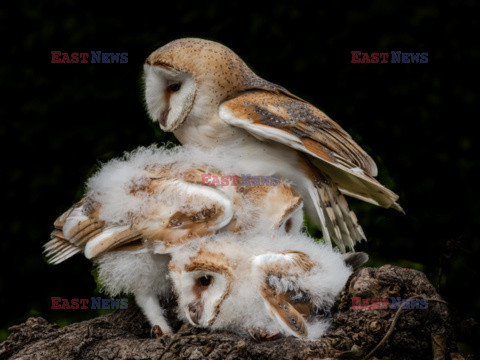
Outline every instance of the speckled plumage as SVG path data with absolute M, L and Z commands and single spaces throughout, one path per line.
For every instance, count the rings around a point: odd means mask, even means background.
M 273 91 L 286 91 L 286 90 L 259 77 L 245 64 L 243 60 L 227 47 L 215 42 L 201 39 L 189 38 L 184 38 L 173 41 L 163 46 L 155 51 L 147 58 L 146 63 L 150 65 L 170 67 L 176 70 L 190 73 L 200 84 L 204 81 L 213 81 L 215 86 L 211 88 L 212 94 L 211 93 L 212 102 L 216 100 L 219 104 L 229 98 L 243 91 L 255 88 Z
M 321 226 L 327 243 L 332 238 L 343 251 L 365 237 L 361 228 L 342 195 L 347 195 L 387 208 L 392 207 L 401 211 L 401 207 L 396 202 L 398 196 L 383 186 L 374 178 L 377 174 L 377 166 L 370 156 L 336 123 L 314 106 L 294 95 L 281 86 L 269 82 L 257 76 L 232 50 L 216 42 L 200 39 L 185 38 L 173 41 L 156 50 L 148 57 L 145 64 L 146 100 L 149 113 L 153 121 L 158 121 L 163 131 L 172 131 L 182 144 L 192 144 L 238 154 L 240 161 L 249 162 L 253 173 L 260 172 L 279 175 L 292 181 L 305 200 L 306 210 L 314 221 Z M 317 178 L 328 179 L 319 185 Z

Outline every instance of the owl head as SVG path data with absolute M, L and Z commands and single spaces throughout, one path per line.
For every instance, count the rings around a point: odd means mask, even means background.
M 153 121 L 158 121 L 162 130 L 171 132 L 179 128 L 191 113 L 204 117 L 209 109 L 216 109 L 221 102 L 243 90 L 258 87 L 268 87 L 269 83 L 255 75 L 248 67 L 239 56 L 226 46 L 212 41 L 194 38 L 183 38 L 171 42 L 158 49 L 148 56 L 145 62 L 144 69 L 146 102 L 149 114 Z
M 181 299 L 182 305 L 180 311 L 181 317 L 185 318 L 193 325 L 198 327 L 207 328 L 211 327 L 215 321 L 219 313 L 222 304 L 226 297 L 230 295 L 235 278 L 235 274 L 237 266 L 229 260 L 223 252 L 212 252 L 204 248 L 198 251 L 192 258 L 188 258 L 188 263 L 186 263 L 186 248 L 175 255 L 175 261 L 170 263 L 170 270 L 171 276 L 176 285 L 176 292 Z

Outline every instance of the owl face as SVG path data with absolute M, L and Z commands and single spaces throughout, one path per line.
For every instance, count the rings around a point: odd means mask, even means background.
M 228 272 L 217 272 L 209 270 L 198 270 L 196 271 L 183 272 L 181 280 L 182 287 L 181 292 L 185 294 L 184 301 L 186 305 L 183 310 L 186 317 L 192 325 L 205 328 L 210 327 L 215 321 L 218 314 L 221 303 L 229 291 L 231 276 Z
M 233 281 L 235 268 L 229 261 L 223 252 L 215 252 L 203 248 L 198 251 L 185 249 L 186 253 L 181 254 L 177 253 L 174 256 L 176 260 L 170 263 L 170 275 L 175 285 L 175 290 L 178 296 L 179 306 L 180 311 L 193 326 L 205 328 L 211 327 L 218 315 L 220 307 L 224 299 L 230 294 Z
M 197 87 L 196 83 L 192 76 L 185 72 L 180 71 L 168 66 L 151 66 L 145 63 L 145 87 L 146 103 L 149 114 L 153 121 L 158 121 L 160 128 L 164 131 L 171 132 L 178 128 L 185 120 L 188 116 L 193 106 L 196 97 Z

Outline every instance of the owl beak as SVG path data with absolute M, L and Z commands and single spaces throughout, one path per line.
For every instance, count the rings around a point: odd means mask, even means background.
M 167 119 L 169 112 L 170 109 L 169 108 L 165 110 L 160 114 L 160 116 L 158 120 L 161 127 L 165 128 L 167 120 Z
M 202 303 L 198 300 L 188 305 L 189 318 L 194 325 L 198 326 L 203 313 L 203 307 Z

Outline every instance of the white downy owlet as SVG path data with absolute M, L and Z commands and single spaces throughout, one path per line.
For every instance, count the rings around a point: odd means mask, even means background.
M 327 245 L 317 243 L 312 239 L 302 234 L 282 234 L 274 237 L 261 235 L 249 237 L 226 235 L 218 235 L 194 242 L 173 255 L 170 265 L 171 275 L 179 304 L 178 315 L 195 326 L 218 330 L 228 330 L 243 335 L 249 334 L 258 339 L 267 339 L 277 335 L 292 336 L 303 338 L 318 338 L 327 331 L 331 321 L 329 313 L 336 296 L 342 289 L 352 271 L 352 267 L 358 267 L 368 259 L 366 253 L 350 253 L 343 256 Z

